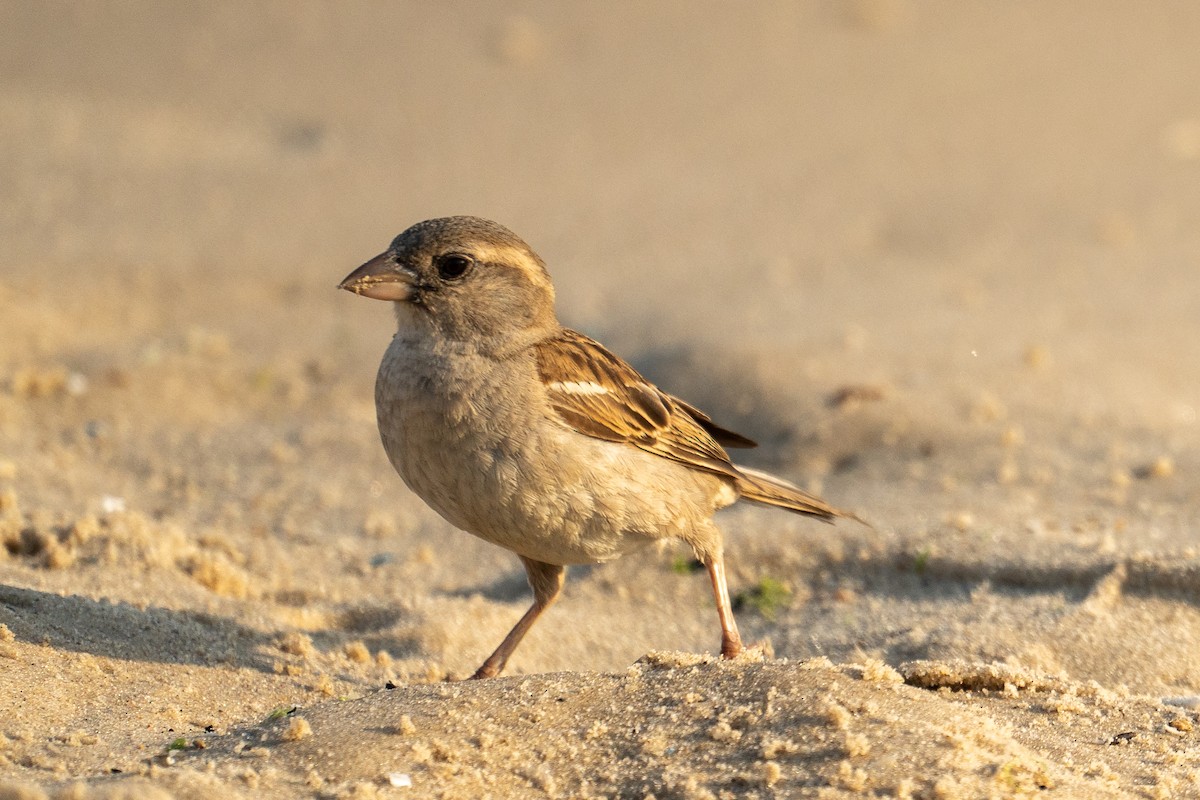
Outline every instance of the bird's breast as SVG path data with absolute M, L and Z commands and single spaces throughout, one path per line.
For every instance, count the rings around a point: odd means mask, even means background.
M 382 361 L 376 384 L 376 408 L 382 443 L 395 469 L 413 491 L 453 524 L 477 534 L 502 517 L 496 511 L 511 508 L 530 461 L 530 449 L 535 447 L 537 408 L 530 402 L 532 365 L 524 371 L 519 364 L 499 362 L 468 352 L 426 352 L 395 340 Z

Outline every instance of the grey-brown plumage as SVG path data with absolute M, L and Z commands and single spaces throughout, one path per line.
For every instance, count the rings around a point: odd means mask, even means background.
M 689 543 L 710 574 L 722 628 L 722 655 L 733 658 L 742 648 L 725 585 L 721 534 L 712 521 L 713 512 L 741 498 L 825 520 L 849 516 L 778 477 L 734 465 L 723 447 L 754 447 L 754 442 L 717 424 L 696 408 L 658 389 L 595 340 L 560 326 L 553 312 L 554 291 L 543 262 L 518 236 L 496 223 L 472 217 L 450 217 L 418 223 L 395 238 L 388 250 L 346 277 L 340 288 L 395 304 L 398 329 L 380 367 L 376 388 L 377 414 L 385 451 L 407 485 L 455 526 L 515 552 L 524 564 L 535 596 L 534 604 L 474 677 L 498 675 L 528 628 L 561 591 L 564 564 L 604 562 L 657 539 L 677 538 Z

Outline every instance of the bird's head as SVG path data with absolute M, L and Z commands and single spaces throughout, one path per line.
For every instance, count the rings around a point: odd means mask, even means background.
M 459 216 L 420 221 L 396 237 L 386 251 L 362 265 L 341 282 L 338 287 L 372 299 L 394 301 L 400 328 L 427 327 L 449 340 L 480 341 L 500 339 L 558 325 L 554 313 L 554 290 L 542 259 L 521 239 L 502 225 L 477 217 Z

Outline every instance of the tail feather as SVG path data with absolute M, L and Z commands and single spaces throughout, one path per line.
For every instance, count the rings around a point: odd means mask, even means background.
M 758 504 L 782 508 L 831 523 L 836 518 L 850 519 L 870 527 L 866 522 L 854 514 L 834 507 L 785 480 L 761 471 L 740 466 L 736 467 L 739 474 L 736 487 L 743 499 Z

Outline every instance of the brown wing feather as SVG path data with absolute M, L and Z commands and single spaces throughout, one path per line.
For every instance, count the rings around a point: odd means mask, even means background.
M 551 406 L 564 422 L 581 433 L 605 440 L 627 442 L 647 451 L 698 469 L 737 478 L 739 474 L 720 445 L 709 431 L 710 426 L 723 434 L 729 433 L 711 423 L 705 414 L 654 387 L 629 365 L 593 340 L 576 332 L 565 329 L 555 337 L 536 345 L 538 369 L 547 388 Z
M 735 432 L 722 427 L 713 422 L 709 416 L 699 409 L 675 396 L 671 396 L 672 400 L 681 407 L 708 433 L 722 446 L 732 448 L 754 448 L 758 446 L 757 442 Z

